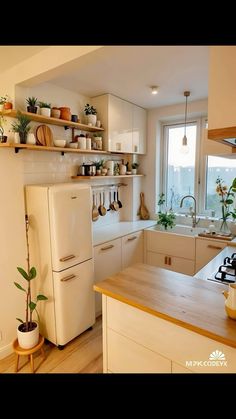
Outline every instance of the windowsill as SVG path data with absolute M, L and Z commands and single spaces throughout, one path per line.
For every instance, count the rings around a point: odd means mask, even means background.
M 198 220 L 197 226 L 200 227 L 208 228 L 210 224 L 212 224 L 213 221 L 216 228 L 217 229 L 219 229 L 222 222 L 222 220 L 216 217 L 211 217 L 203 215 L 197 215 L 197 222 Z M 191 216 L 187 214 L 183 214 L 175 213 L 176 217 L 175 223 L 178 224 L 188 225 L 191 226 L 192 224 L 192 218 Z M 227 220 L 228 225 L 232 233 L 236 235 L 236 226 L 235 221 L 228 219 L 230 220 Z

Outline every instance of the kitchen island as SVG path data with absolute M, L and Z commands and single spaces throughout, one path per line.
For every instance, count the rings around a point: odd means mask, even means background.
M 103 294 L 103 356 L 104 372 L 151 372 L 155 373 L 188 372 L 236 372 L 236 322 L 228 318 L 224 309 L 224 297 L 221 291 L 228 289 L 226 285 L 216 283 L 144 264 L 136 264 L 97 284 L 93 289 Z

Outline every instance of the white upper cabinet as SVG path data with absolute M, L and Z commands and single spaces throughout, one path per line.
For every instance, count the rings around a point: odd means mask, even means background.
M 145 154 L 146 150 L 146 110 L 122 99 L 110 94 L 105 94 L 92 99 L 93 106 L 97 109 L 98 114 L 97 115 L 98 120 L 100 120 L 105 131 L 103 134 L 103 149 L 107 151 L 116 152 L 130 153 Z
M 236 126 L 236 80 L 235 76 L 236 72 L 236 46 L 212 46 L 210 49 L 209 74 L 208 121 L 209 130 Z

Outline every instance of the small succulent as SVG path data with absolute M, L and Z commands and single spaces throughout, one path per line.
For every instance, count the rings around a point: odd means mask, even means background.
M 40 108 L 51 108 L 51 104 L 44 102 L 38 102 Z
M 32 96 L 33 97 L 28 97 L 26 100 L 26 101 L 28 105 L 29 106 L 36 107 L 37 103 L 37 98 L 36 98 Z

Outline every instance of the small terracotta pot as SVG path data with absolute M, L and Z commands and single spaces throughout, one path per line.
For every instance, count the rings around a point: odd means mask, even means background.
M 59 119 L 61 114 L 61 113 L 60 109 L 52 108 L 51 111 L 51 115 L 52 117 L 57 118 Z
M 12 109 L 12 107 L 13 107 L 11 102 L 5 102 L 4 105 L 4 109 L 7 110 Z
M 62 119 L 66 120 L 71 121 L 71 112 L 69 107 L 61 107 L 59 108 L 61 112 L 60 119 Z

